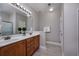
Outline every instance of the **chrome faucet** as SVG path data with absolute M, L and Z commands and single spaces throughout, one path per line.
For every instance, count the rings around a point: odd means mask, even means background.
M 4 40 L 8 40 L 12 38 L 10 36 L 6 36 L 5 38 L 4 36 Z

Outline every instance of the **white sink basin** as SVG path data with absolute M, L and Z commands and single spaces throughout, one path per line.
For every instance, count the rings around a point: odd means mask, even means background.
M 0 42 L 3 42 L 4 40 L 5 39 L 0 39 Z
M 31 37 L 41 34 L 38 32 L 33 32 L 31 36 L 28 32 L 26 35 L 20 34 L 13 35 L 9 35 L 11 38 L 7 40 L 5 40 L 3 39 L 7 36 L 1 36 L 0 39 L 0 47 L 2 47 L 9 44 L 23 40 L 24 40 Z
M 19 39 L 23 37 L 24 36 L 18 36 L 14 37 L 11 37 L 11 40 Z
M 0 37 L 0 42 L 7 41 L 9 41 L 19 39 L 23 37 L 22 35 L 11 35 L 10 37 L 12 38 L 5 40 L 5 37 L 4 36 Z

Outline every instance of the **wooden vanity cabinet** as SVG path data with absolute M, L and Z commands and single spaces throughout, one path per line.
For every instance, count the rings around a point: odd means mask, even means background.
M 26 40 L 26 55 L 29 56 L 31 55 L 30 43 L 30 38 L 29 38 L 27 39 Z
M 28 38 L 26 41 L 26 47 L 27 45 L 26 51 L 26 55 L 29 56 L 33 55 L 35 52 L 36 50 L 37 52 L 37 48 L 38 49 L 40 44 L 39 43 L 40 35 L 38 35 L 31 38 Z
M 22 40 L 23 41 L 19 41 L 15 43 L 13 43 L 9 45 L 2 47 L 0 47 L 0 56 L 30 56 L 34 54 L 35 52 L 35 50 L 36 52 L 39 47 L 39 43 L 40 35 L 38 35 L 36 36 Z
M 34 37 L 35 43 L 35 49 L 38 49 L 40 44 L 39 40 L 40 38 L 39 34 L 38 36 L 36 36 Z
M 25 46 L 25 40 L 21 41 L 5 46 L 0 48 L 0 55 L 3 56 L 22 56 L 26 55 L 25 51 L 26 53 Z

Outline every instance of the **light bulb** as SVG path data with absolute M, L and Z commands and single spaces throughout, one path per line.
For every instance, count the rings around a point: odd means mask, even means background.
M 26 10 L 26 8 L 22 8 L 25 10 Z
M 28 14 L 27 14 L 28 17 L 32 16 Z
M 50 8 L 49 9 L 50 12 L 54 10 L 54 8 L 52 7 Z
M 17 3 L 15 4 L 19 5 L 21 4 Z

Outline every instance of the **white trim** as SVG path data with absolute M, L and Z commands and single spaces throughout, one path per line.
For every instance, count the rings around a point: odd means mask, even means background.
M 14 8 L 20 11 L 26 15 L 27 15 L 27 13 L 19 8 L 15 6 L 10 3 L 7 4 Z
M 61 43 L 56 42 L 46 41 L 46 43 L 55 45 L 60 46 L 61 46 Z
M 57 42 L 55 42 L 47 41 L 46 43 L 58 46 L 60 46 L 61 48 L 62 49 L 62 44 Z M 62 50 L 62 55 L 63 57 L 64 55 L 64 51 Z
M 78 54 L 79 51 L 78 50 L 78 42 L 79 44 L 78 39 L 78 15 L 79 7 L 77 10 L 77 56 L 79 56 L 79 52 Z
M 40 48 L 46 50 L 46 47 L 42 46 L 40 46 Z

